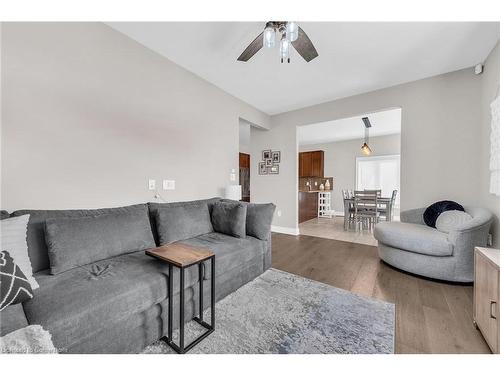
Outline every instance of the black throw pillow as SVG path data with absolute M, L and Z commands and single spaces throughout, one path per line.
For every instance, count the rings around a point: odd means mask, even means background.
M 453 201 L 443 200 L 445 201 L 440 201 L 428 206 L 423 215 L 424 222 L 429 226 L 435 228 L 437 219 L 440 214 L 446 211 L 455 210 L 465 212 L 464 208 L 459 204 Z
M 30 283 L 24 274 L 7 251 L 0 251 L 0 311 L 1 311 L 10 305 L 21 303 L 32 298 L 33 296 L 33 292 Z

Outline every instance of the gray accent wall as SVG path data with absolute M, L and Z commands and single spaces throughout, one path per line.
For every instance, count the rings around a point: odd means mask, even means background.
M 484 64 L 484 70 L 482 76 L 482 83 L 481 104 L 482 115 L 481 130 L 478 135 L 481 141 L 482 147 L 480 151 L 480 191 L 479 196 L 482 206 L 491 210 L 496 215 L 493 225 L 493 233 L 494 247 L 500 248 L 500 197 L 494 195 L 489 193 L 490 176 L 489 169 L 490 148 L 491 114 L 490 104 L 496 95 L 500 94 L 500 41 L 489 55 Z
M 360 148 L 364 141 L 363 139 L 350 140 L 318 144 L 300 146 L 298 151 L 305 151 L 324 150 L 324 177 L 333 177 L 332 208 L 333 209 L 343 215 L 344 208 L 343 203 L 342 189 L 355 190 L 356 178 L 356 157 L 362 157 L 363 155 Z M 389 135 L 374 137 L 370 137 L 369 142 L 373 156 L 392 155 L 400 154 L 400 134 Z M 363 126 L 361 122 L 360 127 Z
M 482 154 L 486 142 L 479 136 L 482 132 L 481 76 L 474 75 L 474 69 L 470 68 L 446 74 L 321 104 L 271 117 L 271 131 L 252 131 L 252 178 L 251 183 L 252 199 L 256 201 L 273 201 L 277 206 L 276 212 L 281 211 L 281 216 L 275 215 L 273 225 L 282 227 L 297 228 L 297 149 L 297 126 L 345 118 L 385 109 L 402 108 L 401 139 L 401 208 L 406 209 L 423 206 L 441 199 L 451 199 L 472 206 L 481 204 L 479 166 L 486 161 Z M 270 148 L 281 151 L 280 175 L 259 176 L 256 169 L 261 150 Z
M 167 201 L 197 199 L 221 195 L 230 178 L 231 169 L 238 169 L 238 147 L 239 117 L 264 128 L 269 127 L 270 117 L 115 30 L 101 23 L 3 23 L 1 36 L 2 126 L 1 155 L 1 197 L 3 209 L 38 208 L 51 209 L 107 207 L 153 200 L 154 192 L 148 190 L 148 178 L 154 178 L 161 193 Z M 161 191 L 162 178 L 176 180 L 176 191 Z

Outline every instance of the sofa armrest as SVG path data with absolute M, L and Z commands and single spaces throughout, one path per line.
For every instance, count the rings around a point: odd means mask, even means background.
M 425 211 L 426 208 L 415 208 L 417 209 L 412 209 L 400 212 L 400 218 L 401 222 L 417 224 L 425 225 L 424 218 L 423 220 L 423 215 Z

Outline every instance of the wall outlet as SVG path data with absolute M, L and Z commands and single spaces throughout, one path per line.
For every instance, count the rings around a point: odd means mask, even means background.
M 151 190 L 155 190 L 156 188 L 156 181 L 153 179 L 149 179 L 148 182 L 148 189 Z
M 163 190 L 175 190 L 175 180 L 163 180 Z

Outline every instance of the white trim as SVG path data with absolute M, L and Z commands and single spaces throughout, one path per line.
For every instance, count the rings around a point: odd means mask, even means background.
M 285 234 L 294 235 L 296 236 L 299 235 L 299 228 L 287 227 L 276 226 L 272 225 L 271 227 L 271 231 L 273 232 Z

